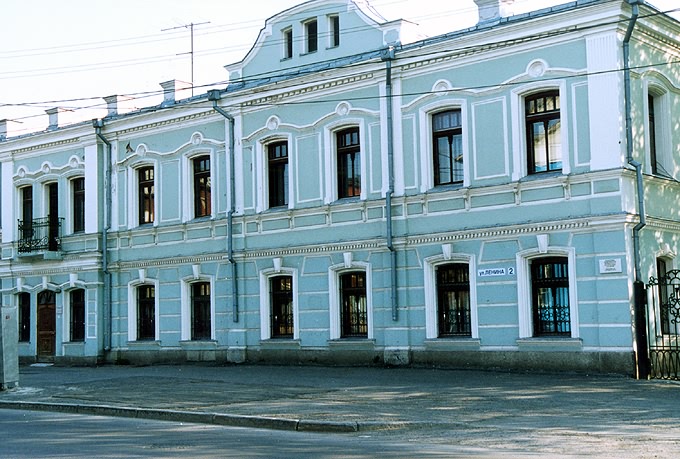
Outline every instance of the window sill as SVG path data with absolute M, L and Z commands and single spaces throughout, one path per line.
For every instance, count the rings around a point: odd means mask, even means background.
M 560 352 L 581 352 L 583 349 L 583 343 L 580 338 L 562 337 L 534 337 L 530 338 L 521 338 L 516 341 L 519 351 Z
M 302 53 L 300 53 L 300 56 L 305 56 L 314 54 L 318 52 L 318 50 L 316 51 L 310 51 Z
M 523 177 L 520 178 L 519 182 L 533 181 L 551 178 L 555 178 L 560 177 L 564 175 L 562 169 L 557 171 L 542 172 L 534 173 L 528 173 Z
M 464 188 L 464 186 L 463 182 L 458 182 L 460 183 L 445 184 L 439 185 L 433 185 L 435 186 L 428 191 L 432 192 L 442 192 L 459 190 L 463 188 Z

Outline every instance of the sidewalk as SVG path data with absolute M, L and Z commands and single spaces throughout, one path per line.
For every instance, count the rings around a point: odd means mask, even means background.
M 553 429 L 594 434 L 615 432 L 619 435 L 635 434 L 678 442 L 680 438 L 680 384 L 661 381 L 640 381 L 618 376 L 596 376 L 565 374 L 536 374 L 397 368 L 250 366 L 179 365 L 138 367 L 123 366 L 81 367 L 21 366 L 19 388 L 0 393 L 0 407 L 108 415 L 262 428 L 335 432 L 351 432 L 384 429 L 423 428 L 481 430 Z

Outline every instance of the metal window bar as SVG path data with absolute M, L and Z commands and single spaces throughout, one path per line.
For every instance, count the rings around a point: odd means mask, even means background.
M 46 217 L 42 218 L 29 220 L 18 220 L 18 232 L 19 236 L 18 245 L 18 249 L 19 253 L 28 253 L 44 251 L 61 251 L 62 228 L 63 218 Z
M 652 378 L 663 379 L 680 380 L 680 270 L 670 270 L 664 274 L 659 272 L 659 278 L 651 277 L 648 286 L 652 291 L 651 300 L 648 306 L 648 330 L 649 352 Z

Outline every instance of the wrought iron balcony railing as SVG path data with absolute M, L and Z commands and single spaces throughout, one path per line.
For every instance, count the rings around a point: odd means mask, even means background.
M 26 221 L 18 220 L 18 249 L 19 253 L 26 253 L 48 251 L 59 251 L 61 248 L 62 226 L 63 218 L 57 217 L 47 217 Z

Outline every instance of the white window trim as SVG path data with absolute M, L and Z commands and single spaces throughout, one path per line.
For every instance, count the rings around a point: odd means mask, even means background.
M 270 319 L 271 313 L 271 307 L 270 282 L 271 278 L 279 276 L 291 276 L 293 284 L 292 294 L 293 306 L 293 331 L 293 339 L 298 341 L 300 332 L 299 321 L 298 290 L 298 270 L 293 268 L 288 268 L 282 267 L 278 269 L 271 268 L 261 271 L 259 276 L 260 310 L 260 336 L 261 340 L 268 340 L 272 339 L 271 323 Z
M 137 227 L 150 225 L 147 223 L 142 224 L 139 220 L 139 169 L 146 167 L 153 167 L 154 171 L 154 220 L 151 224 L 155 227 L 157 226 L 160 218 L 159 211 L 159 198 L 160 194 L 159 181 L 159 167 L 157 161 L 146 161 L 144 162 L 138 162 L 128 167 L 128 188 L 127 192 L 128 200 L 128 222 L 131 222 L 130 227 Z
M 340 284 L 339 279 L 342 274 L 350 272 L 359 271 L 365 272 L 366 278 L 367 323 L 367 339 L 374 339 L 373 323 L 372 280 L 372 271 L 370 263 L 351 261 L 351 254 L 346 254 L 348 259 L 346 263 L 331 266 L 329 269 L 329 300 L 330 322 L 329 336 L 331 340 L 336 340 L 341 339 L 341 322 L 340 317 L 341 313 L 340 296 Z
M 193 276 L 182 279 L 181 284 L 181 328 L 180 335 L 182 341 L 191 341 L 191 289 L 192 284 L 200 282 L 207 282 L 210 286 L 210 310 L 211 330 L 210 339 L 215 341 L 215 282 L 213 276 Z
M 294 34 L 292 25 L 281 30 L 282 54 L 282 60 L 287 60 L 291 59 L 294 55 L 295 51 L 295 47 Z M 288 51 L 288 43 L 287 34 L 290 33 L 291 51 L 290 57 L 287 53 Z
M 645 97 L 643 102 L 644 106 L 644 131 L 645 153 L 645 167 L 648 173 L 652 175 L 651 152 L 651 135 L 654 134 L 656 142 L 656 155 L 657 163 L 659 164 L 670 173 L 672 172 L 672 160 L 671 156 L 672 146 L 672 137 L 670 101 L 668 90 L 662 85 L 653 81 L 645 80 L 643 83 Z M 650 132 L 649 119 L 649 105 L 647 97 L 649 94 L 654 98 L 655 112 L 655 133 Z M 659 176 L 664 176 L 664 174 L 655 174 Z
M 85 328 L 84 341 L 87 341 L 87 321 L 88 317 L 87 310 L 87 290 L 83 287 L 75 287 L 64 290 L 64 294 L 63 320 L 63 343 L 71 343 L 71 320 L 70 322 L 71 313 L 72 299 L 71 294 L 77 290 L 84 290 L 85 312 L 84 322 Z
M 311 17 L 301 22 L 302 26 L 304 41 L 304 54 L 314 53 L 319 51 L 319 43 L 320 33 L 319 22 L 317 17 Z M 317 27 L 316 40 L 317 49 L 313 51 L 309 51 L 309 33 L 308 28 L 309 24 L 313 23 L 314 21 Z
M 425 259 L 424 268 L 425 314 L 426 322 L 426 339 L 438 339 L 437 289 L 436 276 L 436 269 L 440 266 L 451 264 L 467 264 L 469 271 L 470 303 L 471 339 L 479 339 L 479 332 L 476 277 L 476 260 L 474 255 L 458 254 L 451 254 L 450 256 L 440 255 L 430 257 Z
M 145 276 L 141 276 L 141 278 L 132 281 L 128 283 L 128 341 L 137 341 L 137 288 L 146 285 L 152 285 L 155 289 L 155 310 L 154 308 L 155 335 L 154 340 L 158 341 L 160 336 L 160 323 L 159 288 L 159 281 L 154 279 L 145 278 Z
M 66 214 L 65 223 L 65 228 L 63 228 L 63 234 L 76 234 L 74 231 L 74 192 L 74 180 L 81 178 L 85 180 L 85 175 L 74 175 L 67 178 L 68 198 L 65 204 L 66 209 L 65 210 Z M 87 226 L 86 225 L 88 216 L 87 205 L 85 205 L 84 212 L 84 223 L 83 232 L 78 234 L 85 234 Z M 85 189 L 85 199 L 87 196 L 87 189 Z
M 198 218 L 209 218 L 214 219 L 216 206 L 214 189 L 213 188 L 216 182 L 215 157 L 213 150 L 198 150 L 182 156 L 182 183 L 186 184 L 184 188 L 186 192 L 182 193 L 183 205 L 182 221 L 185 222 Z M 202 156 L 208 156 L 210 163 L 211 199 L 211 215 L 196 218 L 194 204 L 194 175 L 193 160 Z M 157 176 L 154 170 L 154 178 Z M 154 186 L 156 185 L 154 179 Z
M 268 146 L 273 143 L 280 142 L 286 142 L 288 154 L 288 190 L 286 191 L 288 195 L 288 200 L 287 209 L 294 209 L 294 186 L 292 172 L 293 168 L 292 135 L 287 135 L 273 136 L 262 139 L 256 143 L 255 168 L 256 208 L 256 212 L 261 213 L 271 208 L 268 201 L 269 191 L 268 152 Z
M 434 183 L 433 146 L 433 127 L 432 118 L 435 113 L 448 110 L 460 110 L 462 126 L 463 165 L 464 173 L 463 187 L 470 187 L 470 178 L 469 167 L 471 163 L 469 143 L 469 136 L 467 127 L 468 113 L 468 107 L 465 99 L 443 99 L 424 106 L 419 111 L 419 122 L 421 129 L 425 129 L 425 135 L 420 135 L 420 153 L 426 157 L 421 158 L 420 164 L 422 164 L 421 175 L 421 192 L 426 192 L 435 187 Z
M 566 80 L 545 80 L 520 86 L 511 91 L 511 104 L 512 124 L 513 132 L 517 135 L 513 135 L 513 161 L 512 180 L 517 181 L 524 177 L 528 176 L 527 151 L 526 136 L 525 97 L 545 91 L 558 90 L 560 99 L 561 146 L 562 158 L 562 175 L 568 175 L 571 171 L 571 150 L 569 138 L 570 129 L 568 108 L 567 87 Z M 542 174 L 530 174 L 533 176 Z
M 338 200 L 338 179 L 337 156 L 337 142 L 336 135 L 338 131 L 354 127 L 359 127 L 359 136 L 361 159 L 361 190 L 359 198 L 362 201 L 367 199 L 368 193 L 368 173 L 367 166 L 369 153 L 366 136 L 366 127 L 363 119 L 359 118 L 348 118 L 325 126 L 324 131 L 326 175 L 326 191 L 324 199 L 324 204 L 329 204 Z
M 335 31 L 333 25 L 333 19 L 337 17 L 338 23 L 338 33 L 340 33 L 340 23 L 339 25 L 340 16 L 337 14 L 330 14 L 326 16 L 327 20 L 327 30 L 328 30 L 327 34 L 328 38 L 327 43 L 327 48 L 330 49 L 336 48 L 340 46 L 341 43 L 335 44 L 333 38 Z
M 579 338 L 580 334 L 579 325 L 576 271 L 576 262 L 575 249 L 568 247 L 548 247 L 546 252 L 537 248 L 521 251 L 516 254 L 519 326 L 519 338 L 533 338 L 533 325 L 531 275 L 530 264 L 532 260 L 554 256 L 567 257 L 568 263 L 569 287 L 570 317 L 571 338 Z M 562 339 L 558 337 L 554 339 Z

